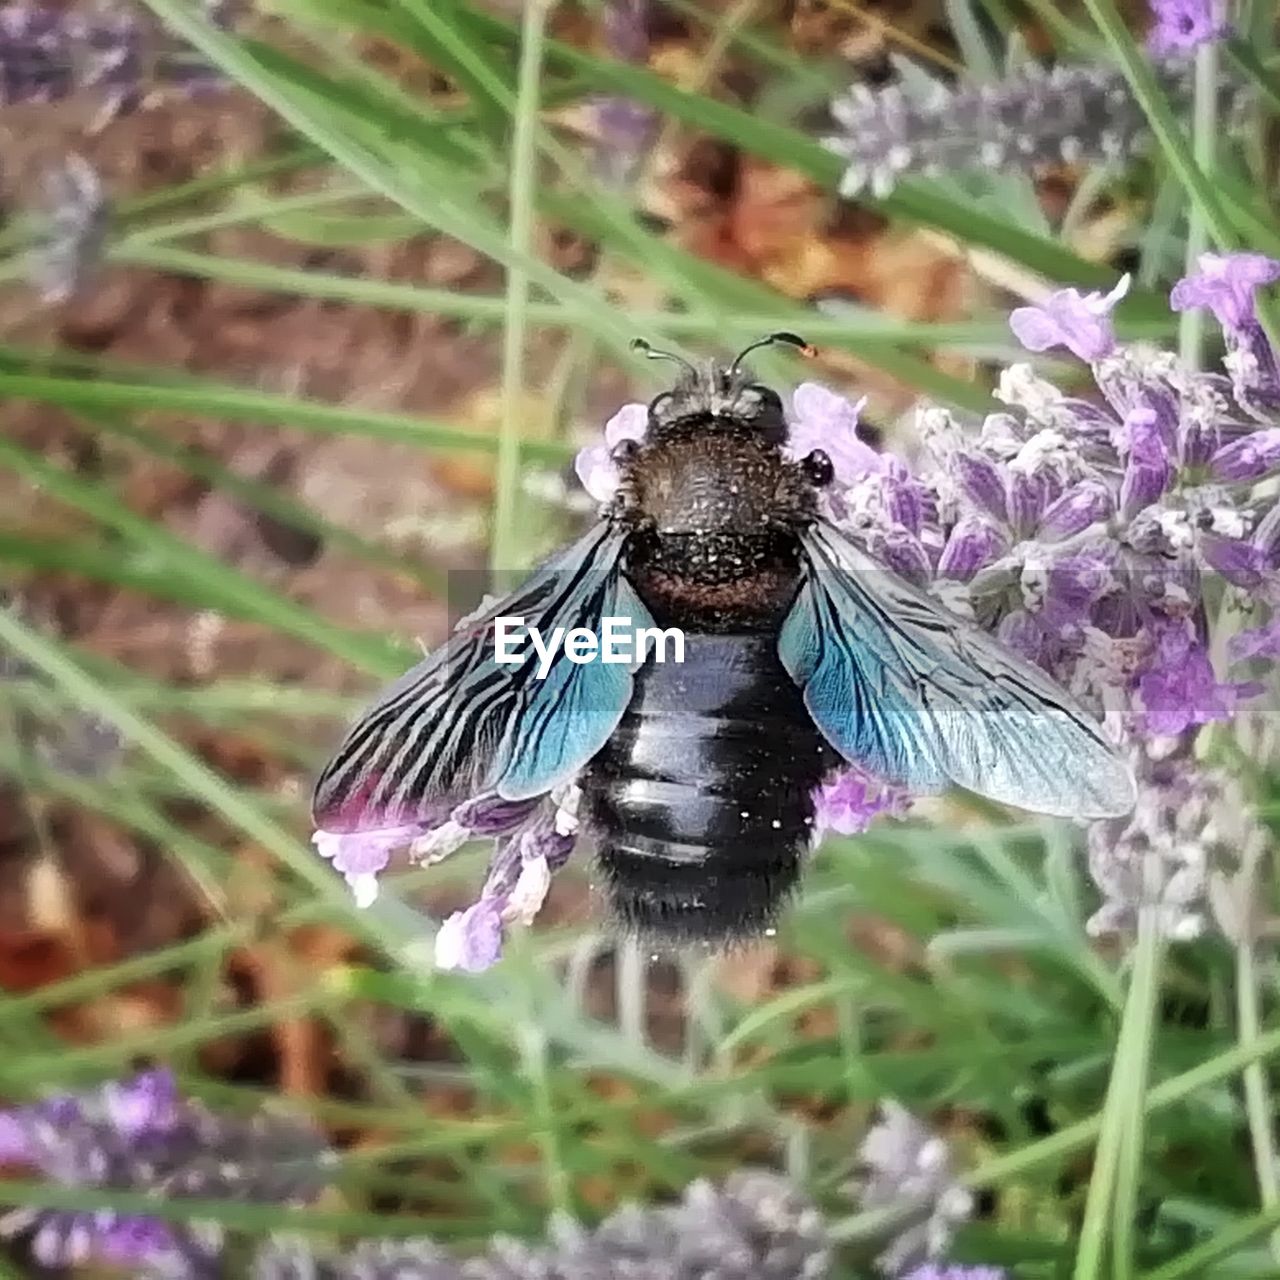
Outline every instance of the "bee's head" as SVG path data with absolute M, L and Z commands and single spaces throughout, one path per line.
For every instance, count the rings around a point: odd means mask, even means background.
M 674 388 L 657 396 L 649 405 L 649 433 L 653 439 L 694 429 L 731 433 L 742 432 L 760 433 L 770 444 L 784 445 L 788 431 L 781 399 L 774 390 L 756 381 L 740 364 L 752 350 L 782 342 L 812 356 L 814 350 L 797 335 L 779 331 L 749 345 L 729 364 L 711 361 L 697 367 L 675 354 L 654 349 L 641 338 L 631 344 L 652 359 L 669 359 L 683 366 L 680 376 Z

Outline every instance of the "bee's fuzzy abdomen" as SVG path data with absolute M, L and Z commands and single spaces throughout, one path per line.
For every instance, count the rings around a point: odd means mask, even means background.
M 687 634 L 684 663 L 651 664 L 638 673 L 635 695 L 615 733 L 588 767 L 582 788 L 586 819 L 598 845 L 598 858 L 615 914 L 628 927 L 659 939 L 718 942 L 761 932 L 775 918 L 798 879 L 813 821 L 813 791 L 834 761 L 777 656 L 776 637 L 766 634 Z

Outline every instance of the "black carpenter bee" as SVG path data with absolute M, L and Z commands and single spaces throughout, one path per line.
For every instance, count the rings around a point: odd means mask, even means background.
M 389 823 L 430 823 L 463 799 L 489 791 L 512 801 L 540 795 L 577 777 L 583 818 L 618 918 L 647 935 L 713 941 L 758 933 L 772 920 L 796 882 L 814 822 L 814 790 L 846 760 L 919 793 L 957 784 L 983 796 L 1049 814 L 1091 818 L 1123 814 L 1134 804 L 1132 776 L 1099 730 L 1049 677 L 884 568 L 822 515 L 819 494 L 832 479 L 832 462 L 819 450 L 796 462 L 784 456 L 788 430 L 780 397 L 742 370 L 742 356 L 769 341 L 805 347 L 795 335 L 779 333 L 749 347 L 731 365 L 684 366 L 676 386 L 651 401 L 646 435 L 615 450 L 620 486 L 591 528 L 388 689 L 355 724 L 316 784 L 316 823 L 342 830 L 343 815 L 375 813 Z M 684 631 L 683 662 L 553 663 L 540 678 L 535 660 L 508 666 L 495 660 L 495 620 L 515 616 L 548 635 L 556 628 L 596 630 L 609 617 Z

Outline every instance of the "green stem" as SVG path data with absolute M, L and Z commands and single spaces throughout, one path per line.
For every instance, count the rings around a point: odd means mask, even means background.
M 1195 163 L 1204 174 L 1213 171 L 1216 144 L 1219 65 L 1219 41 L 1210 40 L 1202 44 L 1196 55 L 1193 95 L 1192 142 Z M 1203 308 L 1189 308 L 1181 313 L 1179 325 L 1180 355 L 1185 366 L 1194 371 L 1202 368 L 1205 321 Z M 1198 258 L 1208 249 L 1208 226 L 1201 207 L 1193 201 L 1189 207 L 1184 274 L 1191 275 L 1197 268 Z
M 489 568 L 496 575 L 518 567 L 519 550 L 515 524 L 520 462 L 519 418 L 524 393 L 524 356 L 526 335 L 529 276 L 522 263 L 529 255 L 532 245 L 534 195 L 536 186 L 537 123 L 543 44 L 551 0 L 525 0 L 513 140 L 510 194 L 509 241 L 513 256 L 507 267 L 507 303 L 503 353 L 502 413 L 498 445 L 496 489 Z
M 1277 1172 L 1277 1155 L 1273 1131 L 1273 1110 L 1265 1071 L 1260 1063 L 1255 1062 L 1246 1067 L 1242 1074 L 1246 1113 L 1261 1204 L 1264 1211 L 1274 1216 L 1280 1206 L 1280 1183 Z M 1236 946 L 1236 982 L 1238 1039 L 1242 1048 L 1255 1044 L 1261 1033 L 1255 939 L 1246 932 Z M 1280 1264 L 1280 1230 L 1272 1233 L 1269 1243 L 1273 1258 Z
M 1130 993 L 1138 992 L 1137 1011 L 1132 1033 L 1132 1078 L 1123 1102 L 1121 1140 L 1117 1166 L 1113 1216 L 1114 1235 L 1113 1274 L 1118 1280 L 1129 1280 L 1133 1276 L 1137 1246 L 1134 1234 L 1144 1149 L 1145 1117 L 1143 1106 L 1148 1088 L 1152 1042 L 1156 1026 L 1163 944 L 1159 905 L 1163 876 L 1159 860 L 1152 854 L 1143 860 L 1144 902 L 1139 914 L 1139 933 Z
M 1209 1264 L 1228 1256 L 1267 1231 L 1280 1226 L 1280 1205 L 1274 1205 L 1262 1212 L 1228 1226 L 1204 1242 L 1155 1270 L 1143 1274 L 1140 1280 L 1192 1280 L 1211 1274 L 1207 1269 Z
M 1108 1238 L 1108 1225 L 1123 1213 L 1122 1199 L 1127 1196 L 1131 1205 L 1137 1188 L 1133 1169 L 1131 1121 L 1141 1114 L 1145 1096 L 1151 1021 L 1159 985 L 1160 939 L 1157 902 L 1148 900 L 1140 907 L 1138 937 L 1133 956 L 1133 968 L 1105 1103 L 1073 1273 L 1074 1280 L 1096 1280 L 1101 1274 Z M 1120 1232 L 1120 1243 L 1127 1242 L 1128 1229 Z

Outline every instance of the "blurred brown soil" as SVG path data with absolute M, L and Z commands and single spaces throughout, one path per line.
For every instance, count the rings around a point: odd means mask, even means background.
M 108 267 L 83 295 L 60 307 L 42 306 L 24 286 L 0 289 L 0 336 L 13 345 L 87 353 L 340 404 L 407 411 L 492 430 L 499 355 L 496 331 L 471 332 L 449 319 L 291 297 L 130 268 Z M 963 315 L 975 286 L 963 268 L 920 233 L 886 229 L 876 217 L 840 206 L 795 175 L 676 130 L 655 155 L 637 198 L 682 247 L 800 300 L 839 293 L 905 317 L 929 319 Z M 0 899 L 0 987 L 15 993 L 192 935 L 218 918 L 161 847 L 67 803 L 24 797 L 10 784 L 0 791 L 0 849 L 9 870 Z M 446 606 L 414 584 L 269 522 L 176 467 L 148 458 L 46 406 L 10 403 L 3 408 L 3 429 L 60 466 L 110 480 L 128 507 L 340 624 L 435 642 L 446 630 Z M 293 496 L 374 542 L 393 542 L 390 529 L 463 527 L 489 491 L 485 465 L 437 461 L 412 448 L 265 426 L 168 417 L 151 426 Z M 45 575 L 20 584 L 21 605 L 30 618 L 148 675 L 186 686 L 238 675 L 317 689 L 352 689 L 361 684 L 344 665 L 280 634 L 62 575 Z M 42 168 L 73 147 L 94 161 L 114 199 L 154 190 L 269 152 L 278 140 L 270 117 L 234 91 L 197 104 L 161 106 L 84 134 L 91 110 L 42 110 L 0 116 L 4 194 L 16 207 L 26 203 Z M 210 251 L 284 266 L 486 293 L 501 291 L 502 272 L 464 246 L 432 234 L 389 247 L 318 249 L 252 228 L 231 228 L 209 237 Z M 264 924 L 258 937 L 233 952 L 214 997 L 215 1009 L 245 1007 L 291 993 L 300 977 L 353 958 L 352 944 L 330 930 L 311 928 L 283 935 Z M 304 1019 L 207 1050 L 206 1066 L 306 1095 L 334 1088 L 336 1053 L 326 1030 Z M 885 31 L 838 6 L 801 1 L 784 12 L 796 50 L 863 66 L 885 56 Z M 58 1015 L 58 1033 L 82 1041 L 171 1020 L 182 1012 L 184 992 L 157 980 Z M 187 729 L 186 742 L 235 782 L 294 797 L 307 785 L 251 733 Z M 274 907 L 263 853 L 245 847 L 194 804 L 173 804 L 171 819 L 230 851 L 247 873 L 222 889 L 227 918 L 269 920 Z M 0 472 L 0 520 L 29 534 L 104 538 L 91 523 Z M 666 22 L 651 64 L 679 84 L 706 73 L 706 41 L 679 22 Z M 771 944 L 732 965 L 742 999 L 758 998 L 798 977 Z M 384 1013 L 369 1015 L 379 1044 L 404 1056 L 447 1057 L 440 1036 Z M 816 372 L 846 386 L 866 386 L 885 409 L 906 407 L 910 393 L 851 360 L 838 359 Z M 919 42 L 940 42 L 937 4 L 902 0 L 871 9 Z M 539 249 L 562 269 L 584 276 L 597 266 L 591 248 L 544 227 Z M 419 537 L 413 550 L 447 568 L 480 562 L 476 543 L 438 550 Z M 747 99 L 756 87 L 735 59 L 711 65 L 725 94 Z M 655 989 L 655 1036 L 675 1038 L 679 992 Z M 581 885 L 558 885 L 549 912 L 562 919 L 590 910 Z M 531 386 L 549 374 L 559 347 L 555 335 L 539 334 L 531 352 Z M 603 378 L 588 402 L 601 414 L 624 393 L 617 376 Z M 410 88 L 435 83 L 408 59 L 396 60 Z M 639 282 L 634 305 L 658 305 Z M 592 999 L 607 1012 L 603 975 Z

